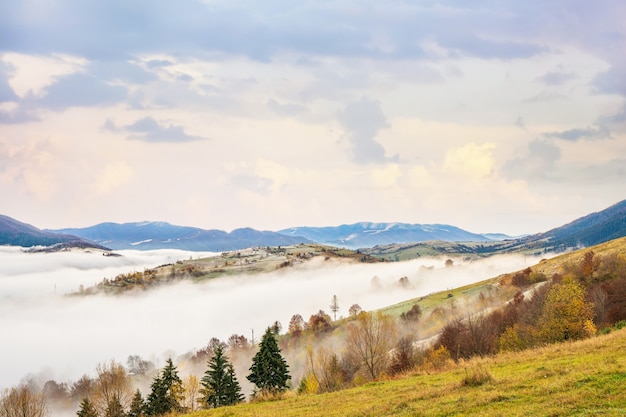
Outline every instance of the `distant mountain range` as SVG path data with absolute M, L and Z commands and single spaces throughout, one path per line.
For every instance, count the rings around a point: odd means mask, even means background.
M 31 225 L 20 222 L 8 216 L 0 215 L 0 245 L 6 245 L 27 247 L 40 246 L 57 246 L 58 248 L 67 247 L 99 247 L 99 245 L 76 236 L 41 230 Z
M 384 244 L 431 241 L 429 240 L 439 240 L 455 242 L 462 241 L 489 241 L 496 240 L 481 234 L 472 233 L 451 225 L 435 224 L 430 225 L 397 223 L 371 223 L 363 222 L 354 224 L 331 227 L 297 227 L 278 231 L 278 233 L 290 236 L 301 236 L 313 241 L 334 246 L 348 247 L 352 249 L 369 247 Z
M 330 227 L 296 227 L 277 231 L 260 231 L 249 228 L 236 229 L 230 232 L 172 225 L 164 222 L 112 223 L 102 223 L 91 227 L 53 230 L 42 230 L 0 214 L 0 245 L 31 246 L 47 246 L 57 244 L 81 246 L 91 245 L 110 248 L 115 250 L 128 249 L 146 250 L 159 249 L 175 249 L 201 251 L 227 251 L 259 246 L 286 246 L 301 243 L 318 243 L 355 249 L 406 243 L 432 241 L 461 242 L 480 242 L 475 251 L 482 253 L 509 252 L 529 249 L 562 251 L 567 249 L 593 245 L 626 235 L 626 199 L 600 212 L 591 214 L 548 232 L 517 238 L 495 233 L 483 234 L 472 233 L 454 226 L 438 224 L 429 225 L 398 223 L 359 223 Z
M 103 223 L 86 228 L 53 230 L 54 232 L 74 235 L 91 240 L 115 250 L 129 249 L 142 250 L 167 249 L 176 249 L 198 251 L 226 251 L 235 250 L 258 246 L 284 246 L 311 242 L 307 239 L 302 237 L 292 237 L 269 231 L 259 231 L 249 228 L 236 229 L 229 233 L 219 230 L 206 230 L 198 228 L 172 225 L 165 222 L 136 222 L 134 223 Z

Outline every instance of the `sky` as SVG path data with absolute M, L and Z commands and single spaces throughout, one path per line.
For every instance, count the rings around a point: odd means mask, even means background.
M 332 1 L 112 0 L 25 0 L 0 2 L 0 196 L 0 213 L 41 228 L 85 227 L 102 222 L 160 221 L 226 231 L 243 226 L 269 231 L 298 226 L 328 226 L 364 221 L 451 224 L 473 232 L 499 232 L 513 235 L 545 231 L 626 199 L 626 3 L 621 0 L 481 1 Z

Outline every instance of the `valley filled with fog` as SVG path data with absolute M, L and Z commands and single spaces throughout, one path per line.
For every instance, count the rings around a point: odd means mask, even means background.
M 40 383 L 52 378 L 60 382 L 75 380 L 84 374 L 91 374 L 98 363 L 114 359 L 124 364 L 128 355 L 140 355 L 161 367 L 168 356 L 175 356 L 204 347 L 212 336 L 225 341 L 233 332 L 250 338 L 253 329 L 258 338 L 266 327 L 278 319 L 285 327 L 293 314 L 301 314 L 305 319 L 321 309 L 328 312 L 332 296 L 337 295 L 340 308 L 338 316 L 347 316 L 350 305 L 358 304 L 365 310 L 371 310 L 438 291 L 454 288 L 534 265 L 540 259 L 521 256 L 498 256 L 468 263 L 455 258 L 453 267 L 444 267 L 445 259 L 419 259 L 403 262 L 371 264 L 350 264 L 318 258 L 297 267 L 281 269 L 267 274 L 223 277 L 198 283 L 186 281 L 143 292 L 136 292 L 115 296 L 68 296 L 81 286 L 88 287 L 115 275 L 174 262 L 179 259 L 199 258 L 211 254 L 170 250 L 148 251 L 120 251 L 121 257 L 106 257 L 99 253 L 72 252 L 50 253 L 25 253 L 18 248 L 0 247 L 0 354 L 3 364 L 0 376 L 0 389 L 16 385 L 25 377 L 32 376 Z M 407 276 L 410 283 L 408 289 L 398 285 L 398 279 Z

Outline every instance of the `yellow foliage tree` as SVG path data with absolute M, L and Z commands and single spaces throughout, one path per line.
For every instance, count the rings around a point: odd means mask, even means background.
M 592 322 L 593 316 L 593 304 L 586 302 L 584 292 L 581 286 L 572 279 L 566 279 L 561 284 L 556 284 L 550 289 L 541 312 L 538 325 L 540 340 L 546 343 L 551 343 L 569 340 L 576 340 L 589 337 L 595 333 L 595 327 Z

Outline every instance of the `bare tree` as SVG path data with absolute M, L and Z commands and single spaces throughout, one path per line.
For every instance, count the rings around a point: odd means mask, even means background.
M 0 417 L 43 417 L 48 415 L 44 397 L 42 393 L 34 392 L 25 386 L 20 386 L 5 390 L 0 398 Z
M 131 384 L 125 369 L 122 365 L 112 360 L 110 363 L 99 364 L 96 368 L 97 377 L 93 394 L 93 400 L 96 407 L 101 414 L 105 414 L 107 409 L 112 402 L 117 399 L 123 408 L 127 409 L 131 402 L 133 394 Z
M 368 375 L 372 379 L 376 379 L 387 366 L 389 352 L 395 343 L 396 335 L 396 325 L 392 317 L 386 315 L 380 312 L 372 313 L 362 312 L 357 317 L 357 319 L 349 324 L 348 331 L 347 347 L 357 356 L 366 370 Z

